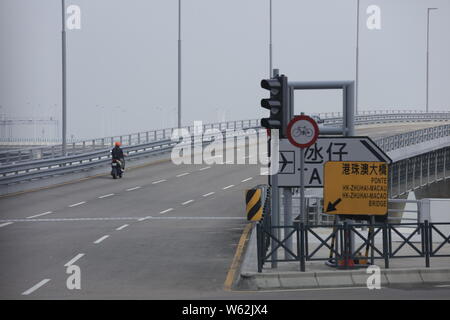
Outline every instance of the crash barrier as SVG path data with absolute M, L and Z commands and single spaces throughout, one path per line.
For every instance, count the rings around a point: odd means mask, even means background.
M 103 149 L 97 151 L 76 155 L 20 163 L 0 166 L 0 185 L 3 185 L 64 174 L 88 170 L 109 164 L 111 156 L 110 149 Z M 191 136 L 190 139 L 176 140 L 167 139 L 138 145 L 126 146 L 122 148 L 126 155 L 126 159 L 131 160 L 154 156 L 171 152 L 175 145 L 184 146 L 195 146 L 200 145 L 201 149 L 207 145 L 214 141 L 214 134 L 204 134 L 202 139 L 197 139 L 198 136 Z M 231 133 L 224 132 L 224 140 L 230 139 L 235 137 L 248 138 L 251 136 L 256 136 L 256 130 L 251 133 L 242 130 Z
M 444 252 L 444 247 L 450 247 L 450 232 L 445 232 L 444 229 L 448 230 L 450 223 L 430 222 L 426 220 L 422 223 L 404 223 L 394 224 L 386 222 L 378 223 L 373 222 L 367 223 L 353 223 L 345 221 L 336 223 L 329 234 L 325 236 L 321 235 L 319 231 L 324 226 L 306 224 L 302 222 L 297 222 L 289 226 L 274 226 L 264 220 L 270 220 L 264 218 L 256 224 L 258 272 L 262 272 L 265 262 L 297 262 L 301 271 L 306 271 L 306 261 L 323 261 L 333 267 L 346 269 L 361 266 L 374 265 L 376 260 L 382 260 L 385 268 L 389 268 L 391 259 L 422 258 L 425 267 L 430 268 L 432 258 L 450 257 L 448 253 Z M 274 252 L 281 248 L 285 250 L 290 254 L 281 259 Z M 293 239 L 296 244 L 290 248 L 286 245 L 287 239 Z M 403 232 L 406 227 L 412 232 L 405 236 Z M 368 229 L 367 235 L 361 231 L 362 227 Z M 357 241 L 352 242 L 350 236 L 351 232 Z M 278 238 L 274 235 L 282 233 L 283 237 Z M 276 229 L 284 231 L 279 233 Z M 393 241 L 394 236 L 398 241 Z M 413 241 L 413 237 L 418 238 Z M 274 241 L 275 246 L 271 245 Z
M 136 145 L 169 139 L 176 128 L 162 129 L 123 135 L 81 140 L 73 140 L 69 139 L 66 148 L 66 155 L 75 155 L 107 148 L 112 147 L 115 141 L 119 141 L 124 145 L 129 146 Z M 409 110 L 375 110 L 373 111 L 360 111 L 355 117 L 355 125 L 362 125 L 380 123 L 405 122 L 442 121 L 450 121 L 450 112 L 446 111 L 436 112 L 428 112 Z M 34 160 L 47 159 L 64 156 L 62 145 L 56 142 L 52 146 L 24 148 L 0 151 L 0 164 L 8 164 Z M 414 137 L 407 137 L 399 135 L 396 139 L 380 139 L 375 142 L 386 152 L 396 148 L 400 145 L 407 145 L 431 134 L 437 134 L 430 129 L 422 134 L 419 129 Z M 207 124 L 202 126 L 203 131 L 210 129 L 227 130 L 237 130 L 260 126 L 260 119 L 252 119 L 248 120 L 240 120 Z M 342 113 L 338 112 L 320 113 L 314 115 L 319 117 L 319 123 L 327 126 L 342 125 Z M 0 138 L 0 143 L 7 144 L 18 144 L 35 143 L 36 139 Z M 182 127 L 192 132 L 193 126 Z M 46 139 L 43 143 L 49 143 Z

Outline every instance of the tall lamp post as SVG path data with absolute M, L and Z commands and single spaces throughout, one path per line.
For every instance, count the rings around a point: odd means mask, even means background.
M 360 17 L 359 19 L 360 7 L 360 0 L 357 0 L 357 18 L 356 25 L 357 23 L 356 30 L 356 54 L 355 83 L 355 113 L 357 116 L 358 112 L 358 98 L 359 78 L 359 23 Z
M 427 29 L 426 40 L 427 44 L 426 55 L 426 111 L 428 114 L 429 110 L 429 31 L 430 11 L 432 10 L 436 10 L 439 8 L 427 8 Z
M 62 0 L 62 155 L 65 156 L 66 154 L 66 147 L 67 141 L 66 137 L 67 131 L 67 120 L 66 122 L 67 114 L 66 109 L 67 105 L 66 88 L 66 35 L 65 12 L 65 0 Z
M 178 121 L 177 119 L 178 124 L 178 128 L 181 128 L 181 0 L 179 0 L 178 3 Z

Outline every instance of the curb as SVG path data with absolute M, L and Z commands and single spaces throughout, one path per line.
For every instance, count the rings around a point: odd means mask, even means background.
M 367 281 L 371 274 L 366 273 L 366 270 L 354 270 L 352 271 L 332 271 L 310 272 L 290 272 L 268 273 L 261 273 L 245 272 L 241 274 L 237 288 L 241 290 L 262 290 L 285 289 L 303 289 L 324 288 L 347 287 L 363 287 L 367 285 Z M 437 268 L 433 269 L 417 268 L 415 269 L 381 269 L 381 286 L 385 287 L 395 285 L 416 284 L 414 285 L 427 284 L 441 284 L 450 283 L 450 268 Z

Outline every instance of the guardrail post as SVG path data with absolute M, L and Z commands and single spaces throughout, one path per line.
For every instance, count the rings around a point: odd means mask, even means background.
M 385 264 L 385 268 L 388 269 L 389 267 L 389 254 L 390 256 L 388 241 L 389 241 L 388 236 L 388 223 L 387 221 L 383 223 L 382 228 L 383 246 L 383 255 Z
M 297 232 L 297 249 L 300 244 L 300 250 L 296 253 L 299 255 L 300 261 L 300 271 L 305 273 L 305 225 L 303 221 L 301 222 L 296 224 Z
M 424 243 L 425 263 L 427 268 L 431 267 L 430 266 L 430 251 L 431 246 L 430 239 L 430 228 L 429 221 L 427 220 L 425 220 L 423 224 L 422 223 L 424 237 L 423 235 Z
M 261 223 L 259 222 L 258 221 L 256 225 L 257 237 L 257 263 L 258 273 L 262 273 L 263 259 L 264 250 L 263 246 L 264 244 L 261 227 Z

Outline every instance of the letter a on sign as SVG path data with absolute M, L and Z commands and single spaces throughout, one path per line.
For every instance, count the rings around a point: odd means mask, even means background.
M 379 6 L 375 5 L 371 5 L 367 8 L 366 12 L 369 16 L 366 23 L 368 29 L 371 30 L 381 30 L 381 10 Z
M 81 29 L 81 10 L 79 6 L 75 5 L 70 5 L 69 7 L 68 5 L 66 12 L 68 15 L 68 17 L 66 21 L 67 29 L 72 30 L 77 30 Z

